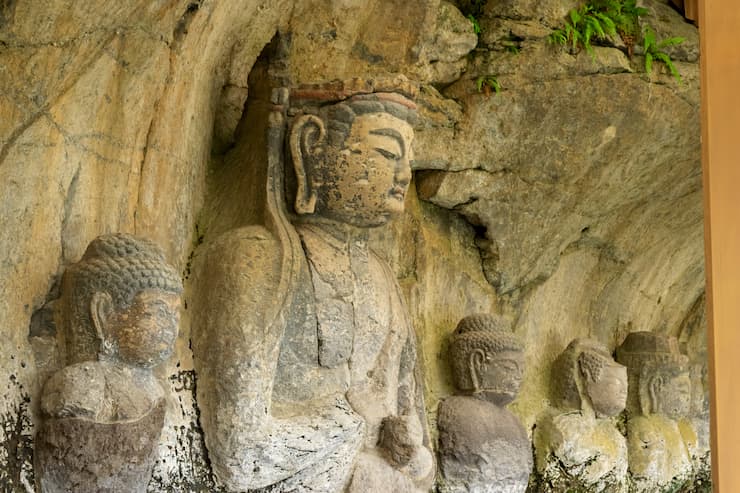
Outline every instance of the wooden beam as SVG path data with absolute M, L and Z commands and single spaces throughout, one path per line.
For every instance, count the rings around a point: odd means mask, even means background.
M 740 43 L 737 38 L 740 31 L 740 11 L 735 0 L 701 1 L 699 8 L 699 20 L 701 34 L 702 140 L 702 155 L 704 178 L 706 273 L 707 287 L 708 343 L 710 359 L 712 445 L 712 470 L 715 493 L 740 493 L 740 468 L 736 465 L 740 454 L 740 318 Z

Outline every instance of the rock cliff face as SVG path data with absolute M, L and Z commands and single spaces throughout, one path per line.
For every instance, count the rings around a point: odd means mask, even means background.
M 395 226 L 374 232 L 373 244 L 395 269 L 415 325 L 425 379 L 430 428 L 434 434 L 437 401 L 452 392 L 445 343 L 460 317 L 473 312 L 501 312 L 514 320 L 514 331 L 524 340 L 528 368 L 520 395 L 511 408 L 529 430 L 547 406 L 550 364 L 574 337 L 593 337 L 613 350 L 631 330 L 650 330 L 677 336 L 690 357 L 705 364 L 703 242 L 699 130 L 698 41 L 696 29 L 660 0 L 646 1 L 658 36 L 679 35 L 688 39 L 671 52 L 684 82 L 678 85 L 662 68 L 647 76 L 639 52 L 631 61 L 619 47 L 597 47 L 593 58 L 548 46 L 547 36 L 576 2 L 511 0 L 487 3 L 480 20 L 480 37 L 456 7 L 441 0 L 334 0 L 109 2 L 46 1 L 43 10 L 13 0 L 0 3 L 0 213 L 4 230 L 0 240 L 0 381 L 5 389 L 0 400 L 0 483 L 9 491 L 33 491 L 33 441 L 41 384 L 59 366 L 52 307 L 63 268 L 79 259 L 89 241 L 101 233 L 121 231 L 149 237 L 162 245 L 186 282 L 182 324 L 175 355 L 160 373 L 172 389 L 150 491 L 210 491 L 215 489 L 198 421 L 187 302 L 190 256 L 198 244 L 249 216 L 239 197 L 257 192 L 222 186 L 250 171 L 228 172 L 239 156 L 233 150 L 249 129 L 240 124 L 251 91 L 249 76 L 264 48 L 278 35 L 288 64 L 285 74 L 293 84 L 399 72 L 422 84 L 416 142 L 415 186 L 406 201 L 407 213 Z M 502 93 L 489 96 L 475 89 L 478 77 L 496 76 Z M 214 217 L 214 210 L 230 211 L 227 218 Z

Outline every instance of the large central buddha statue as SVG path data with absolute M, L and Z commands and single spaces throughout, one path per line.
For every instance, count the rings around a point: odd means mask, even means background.
M 263 223 L 232 229 L 204 246 L 194 260 L 193 349 L 198 379 L 198 402 L 209 455 L 217 480 L 231 491 L 245 491 L 270 486 L 270 491 L 355 492 L 427 492 L 433 483 L 434 462 L 430 453 L 417 365 L 415 337 L 393 272 L 368 246 L 368 232 L 402 214 L 411 173 L 414 107 L 413 88 L 404 78 L 384 82 L 358 80 L 275 91 L 267 136 L 268 162 L 264 188 L 265 208 Z

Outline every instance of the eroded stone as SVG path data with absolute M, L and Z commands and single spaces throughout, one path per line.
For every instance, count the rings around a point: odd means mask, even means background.
M 60 311 L 63 327 L 60 337 L 68 365 L 52 375 L 44 386 L 40 409 L 45 419 L 36 441 L 36 471 L 41 492 L 145 492 L 149 481 L 165 416 L 165 393 L 151 370 L 166 360 L 172 352 L 178 331 L 181 285 L 178 273 L 168 264 L 161 249 L 149 241 L 122 234 L 100 236 L 91 242 L 81 260 L 67 268 L 63 279 L 61 298 L 55 305 Z
M 696 433 L 688 420 L 691 401 L 691 385 L 687 357 L 679 353 L 677 339 L 650 332 L 632 332 L 617 350 L 617 360 L 628 367 L 629 387 L 627 434 L 629 469 L 637 491 L 651 491 L 688 480 L 693 472 L 690 450 L 696 446 Z
M 525 430 L 519 421 L 505 406 L 516 397 L 522 380 L 524 365 L 521 342 L 510 332 L 509 325 L 504 319 L 489 315 L 472 315 L 461 320 L 452 337 L 450 355 L 457 387 L 463 394 L 450 397 L 440 403 L 438 413 L 440 468 L 442 476 L 439 483 L 440 491 L 452 493 L 472 492 L 489 493 L 522 493 L 526 490 L 532 467 L 531 445 Z
M 543 491 L 560 491 L 566 488 L 581 487 L 588 491 L 601 492 L 626 492 L 629 482 L 627 476 L 627 447 L 625 439 L 617 428 L 615 421 L 610 419 L 625 410 L 627 395 L 627 373 L 625 367 L 615 362 L 605 347 L 596 341 L 588 339 L 577 339 L 572 341 L 553 364 L 551 383 L 552 400 L 557 409 L 548 411 L 537 423 L 533 435 L 537 471 Z
M 392 485 L 399 492 L 424 491 L 431 486 L 434 472 L 416 366 L 416 340 L 395 279 L 387 265 L 368 248 L 367 229 L 383 225 L 403 212 L 405 195 L 409 185 L 415 105 L 408 97 L 413 88 L 401 79 L 368 81 L 356 80 L 319 86 L 303 86 L 292 91 L 291 124 L 287 133 L 289 170 L 277 168 L 283 152 L 282 132 L 270 144 L 268 160 L 268 211 L 272 206 L 273 223 L 233 229 L 206 246 L 197 256 L 195 284 L 198 294 L 194 309 L 194 356 L 199 378 L 199 401 L 206 441 L 216 477 L 231 490 L 239 491 L 268 486 L 277 491 L 380 492 Z M 292 217 L 290 223 L 282 210 L 282 181 L 284 171 Z M 273 129 L 282 130 L 281 112 L 286 100 L 271 117 Z

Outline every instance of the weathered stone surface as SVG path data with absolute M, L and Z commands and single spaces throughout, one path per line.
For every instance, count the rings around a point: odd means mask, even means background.
M 370 233 L 371 243 L 376 251 L 387 260 L 399 277 L 399 281 L 417 330 L 423 371 L 428 420 L 432 437 L 436 437 L 437 404 L 441 398 L 451 395 L 455 391 L 448 353 L 450 327 L 454 327 L 466 314 L 496 312 L 497 300 L 495 290 L 486 282 L 480 263 L 480 256 L 473 241 L 474 232 L 471 226 L 460 216 L 418 199 L 412 187 L 406 199 L 406 214 L 387 228 L 378 228 Z
M 35 450 L 36 476 L 42 493 L 53 492 L 146 491 L 163 425 L 166 401 L 163 389 L 152 373 L 152 369 L 167 360 L 172 353 L 177 335 L 182 285 L 179 275 L 167 262 L 161 249 L 149 241 L 123 234 L 110 234 L 98 237 L 90 243 L 82 259 L 65 270 L 60 298 L 54 305 L 58 312 L 60 352 L 64 355 L 65 366 L 51 375 L 44 385 L 41 397 L 41 414 L 45 422 L 37 435 Z
M 157 407 L 141 419 L 123 423 L 99 423 L 83 418 L 51 419 L 45 422 L 39 431 L 35 444 L 37 456 L 37 473 L 41 491 L 51 493 L 99 492 L 116 493 L 123 491 L 142 493 L 146 491 L 156 454 L 160 434 L 151 432 L 161 430 L 164 420 L 165 402 L 161 400 Z
M 574 339 L 553 364 L 551 389 L 553 402 L 558 410 L 550 410 L 538 421 L 533 433 L 533 438 L 539 487 L 537 491 L 548 492 L 566 491 L 570 488 L 582 488 L 588 491 L 601 492 L 626 492 L 628 487 L 627 472 L 627 443 L 614 422 L 608 418 L 616 416 L 624 410 L 627 397 L 627 373 L 625 367 L 616 363 L 603 345 L 588 339 Z
M 629 388 L 627 432 L 629 467 L 635 486 L 635 491 L 649 492 L 690 481 L 692 474 L 692 451 L 696 449 L 696 434 L 689 421 L 691 402 L 691 383 L 688 365 L 688 357 L 679 353 L 677 340 L 672 337 L 661 336 L 648 332 L 632 332 L 617 349 L 617 360 L 627 366 L 629 378 Z
M 508 493 L 522 493 L 526 490 L 532 467 L 531 444 L 519 420 L 504 406 L 516 398 L 522 380 L 524 365 L 521 342 L 510 332 L 510 324 L 504 318 L 487 315 L 470 315 L 461 320 L 452 337 L 450 354 L 456 385 L 462 394 L 450 397 L 440 402 L 438 419 L 440 468 L 439 490 L 444 492 L 457 493 L 469 492 Z
M 323 80 L 346 79 L 364 74 L 403 73 L 416 80 L 427 83 L 450 83 L 458 77 L 465 65 L 464 56 L 477 44 L 472 26 L 451 3 L 443 0 L 334 0 L 330 2 L 297 2 L 289 27 L 292 39 L 289 57 L 294 60 L 306 59 L 307 63 L 293 64 L 291 71 L 295 82 L 314 82 Z
M 695 316 L 704 289 L 699 128 L 698 67 L 690 56 L 697 39 L 696 29 L 658 2 L 645 2 L 657 14 L 647 18 L 661 39 L 675 34 L 686 37 L 686 56 L 676 53 L 676 64 L 684 82 L 678 86 L 660 66 L 648 78 L 640 55 L 629 61 L 623 48 L 595 47 L 594 59 L 584 52 L 573 54 L 547 44 L 546 36 L 563 21 L 546 5 L 533 12 L 516 14 L 511 2 L 488 4 L 481 20 L 483 31 L 479 48 L 471 54 L 468 69 L 460 80 L 443 90 L 441 96 L 455 99 L 455 112 L 432 97 L 421 107 L 434 115 L 417 133 L 416 176 L 419 197 L 462 215 L 476 227 L 477 242 L 488 281 L 497 289 L 498 312 L 509 313 L 515 321 L 515 332 L 529 342 L 525 350 L 528 367 L 520 396 L 511 407 L 529 430 L 551 405 L 550 369 L 557 356 L 574 337 L 592 337 L 611 350 L 630 332 L 640 328 L 683 337 L 690 354 L 704 353 L 704 323 Z M 475 90 L 477 78 L 494 75 L 503 88 L 501 94 L 488 96 Z
M 656 34 L 657 41 L 673 37 L 680 37 L 685 40 L 681 43 L 670 47 L 666 47 L 664 51 L 669 54 L 672 59 L 684 62 L 698 62 L 699 56 L 699 35 L 698 31 L 694 25 L 688 22 L 682 22 L 676 17 L 674 8 L 666 2 L 659 0 L 650 0 L 644 3 L 649 10 L 649 15 L 643 24 L 649 24 Z M 641 47 L 635 46 L 637 52 Z
M 250 1 L 136 3 L 121 5 L 98 0 L 91 2 L 45 2 L 43 13 L 19 2 L 6 2 L 0 8 L 0 211 L 5 233 L 0 240 L 0 335 L 5 343 L 0 355 L 0 377 L 6 390 L 0 398 L 0 482 L 10 491 L 33 491 L 32 439 L 40 405 L 41 383 L 63 363 L 54 342 L 55 326 L 45 318 L 57 293 L 61 269 L 79 257 L 90 239 L 108 231 L 128 231 L 157 239 L 186 279 L 191 274 L 189 256 L 197 244 L 260 217 L 262 192 L 251 187 L 253 168 L 240 164 L 259 154 L 261 129 L 251 128 L 243 114 L 259 104 L 259 92 L 249 77 L 261 52 L 278 30 L 293 40 L 284 48 L 295 83 L 401 72 L 432 86 L 422 89 L 413 168 L 449 171 L 448 193 L 438 194 L 440 206 L 417 200 L 412 189 L 406 199 L 407 214 L 389 229 L 371 233 L 373 248 L 394 268 L 417 330 L 432 436 L 437 401 L 453 393 L 445 342 L 451 327 L 465 314 L 479 312 L 508 313 L 515 322 L 515 332 L 525 340 L 528 369 L 521 394 L 511 408 L 529 430 L 548 405 L 550 365 L 573 337 L 594 337 L 612 349 L 632 330 L 643 328 L 679 336 L 684 351 L 701 366 L 706 354 L 702 318 L 703 268 L 698 148 L 697 31 L 661 2 L 646 0 L 658 38 L 681 34 L 690 41 L 671 50 L 686 84 L 678 87 L 660 66 L 648 81 L 639 54 L 630 62 L 622 50 L 599 46 L 594 63 L 584 52 L 575 56 L 548 46 L 545 38 L 576 2 L 487 1 L 479 46 L 469 60 L 455 59 L 472 41 L 472 27 L 443 1 L 288 0 L 269 3 Z M 199 388 L 189 347 L 193 296 L 187 291 L 175 358 L 156 373 L 168 382 L 168 408 L 150 490 L 216 491 L 199 423 L 195 396 Z M 498 76 L 505 92 L 488 98 L 475 92 L 475 81 L 481 74 Z M 694 429 L 706 424 L 706 399 L 694 414 Z M 218 202 L 216 218 L 201 206 Z M 419 173 L 416 182 L 443 180 Z M 480 254 L 487 274 L 497 287 L 485 282 Z M 476 178 L 491 170 L 496 180 Z M 512 44 L 520 49 L 518 56 L 506 51 Z M 460 72 L 464 78 L 442 90 Z M 492 201 L 486 194 L 491 189 L 501 197 Z M 706 368 L 694 371 L 701 381 Z
M 570 488 L 581 488 L 586 491 L 615 493 L 628 491 L 628 453 L 626 440 L 612 421 L 600 419 L 571 412 L 546 417 L 539 421 L 533 435 L 535 454 L 535 461 L 538 472 L 536 492 L 557 492 L 566 491 Z
M 160 243 L 186 277 L 189 271 L 188 257 L 203 232 L 196 229 L 196 217 L 203 202 L 209 168 L 220 165 L 220 154 L 234 146 L 236 129 L 250 91 L 246 80 L 256 59 L 278 29 L 293 32 L 295 53 L 292 65 L 296 79 L 324 80 L 338 76 L 319 67 L 328 60 L 351 76 L 363 75 L 357 60 L 363 44 L 385 61 L 362 65 L 370 75 L 388 71 L 390 59 L 396 72 L 410 60 L 420 74 L 428 63 L 417 56 L 426 42 L 439 36 L 433 52 L 450 59 L 444 44 L 457 42 L 436 28 L 440 2 L 361 3 L 373 14 L 356 23 L 359 4 L 343 2 L 280 1 L 276 2 L 196 2 L 172 0 L 156 4 L 137 2 L 124 5 L 98 0 L 91 2 L 46 2 L 42 14 L 28 5 L 7 2 L 0 7 L 0 179 L 3 191 L 0 208 L 5 234 L 0 240 L 0 332 L 7 348 L 0 356 L 0 376 L 7 388 L 0 399 L 0 481 L 13 491 L 32 491 L 33 479 L 31 442 L 41 383 L 60 364 L 53 340 L 53 329 L 28 335 L 31 318 L 46 303 L 64 266 L 80 257 L 87 243 L 102 232 L 125 231 L 148 236 Z M 174 396 L 170 403 L 151 490 L 211 488 L 212 483 L 199 429 L 189 342 L 190 317 L 186 307 L 175 358 L 158 373 L 167 378 Z M 339 47 L 337 57 L 320 47 L 322 41 Z M 391 23 L 405 36 L 385 35 Z M 344 15 L 334 15 L 338 7 L 346 8 Z
M 565 1 L 553 0 L 538 1 L 532 0 L 505 0 L 498 2 L 486 2 L 484 6 L 484 16 L 494 18 L 501 17 L 519 20 L 535 20 L 549 27 L 555 27 L 559 25 L 570 9 L 578 7 L 579 2 L 572 0 Z
M 464 141 L 447 143 L 461 152 L 447 154 L 451 159 L 448 166 L 454 173 L 433 173 L 418 181 L 421 196 L 440 206 L 457 210 L 473 222 L 486 228 L 487 277 L 506 295 L 538 280 L 549 277 L 557 266 L 561 253 L 585 236 L 596 237 L 609 234 L 627 212 L 634 209 L 642 194 L 652 194 L 652 207 L 639 212 L 645 216 L 658 215 L 688 194 L 699 197 L 698 135 L 679 136 L 673 129 L 681 120 L 690 119 L 698 124 L 698 110 L 662 85 L 649 89 L 642 79 L 627 74 L 545 82 L 508 91 L 498 97 L 470 96 L 474 103 L 466 116 L 465 130 L 456 129 Z M 701 224 L 701 209 L 698 201 L 692 215 L 651 221 L 655 228 L 686 228 L 692 221 L 697 229 Z M 630 244 L 625 254 L 640 255 L 638 244 Z M 571 100 L 580 101 L 589 108 L 587 115 Z M 656 132 L 656 140 L 644 138 L 646 129 Z M 676 184 L 676 168 L 686 172 Z M 624 195 L 615 190 L 623 186 L 632 191 Z M 687 155 L 687 146 L 691 146 L 693 153 Z M 535 229 L 539 234 L 526 234 Z M 655 103 L 664 97 L 665 103 Z
M 278 93 L 279 103 L 269 117 L 266 181 L 252 186 L 266 188 L 264 223 L 234 229 L 205 244 L 195 261 L 193 348 L 200 386 L 198 396 L 209 454 L 218 480 L 234 492 L 270 486 L 279 490 L 379 492 L 391 481 L 400 492 L 424 491 L 433 484 L 434 464 L 426 431 L 420 374 L 417 370 L 416 339 L 392 272 L 368 247 L 367 229 L 385 224 L 402 212 L 411 174 L 414 104 L 407 96 L 412 88 L 405 79 L 367 81 L 355 79 L 341 83 L 305 86 Z M 288 125 L 283 123 L 284 113 L 292 117 Z M 295 211 L 290 223 L 285 209 Z M 285 204 L 283 175 L 289 201 Z
M 681 426 L 678 422 L 664 415 L 656 414 L 645 416 L 636 416 L 629 421 L 627 440 L 630 473 L 634 481 L 634 490 L 640 492 L 651 492 L 688 483 L 692 478 L 692 466 L 687 443 L 694 437 L 691 430 Z
M 0 212 L 5 233 L 0 240 L 0 294 L 0 333 L 8 349 L 0 359 L 0 374 L 8 389 L 0 399 L 2 452 L 1 482 L 11 491 L 33 491 L 30 439 L 40 396 L 44 362 L 37 362 L 28 340 L 31 317 L 44 303 L 62 268 L 80 257 L 89 241 L 104 232 L 123 231 L 145 235 L 161 243 L 180 270 L 185 267 L 194 234 L 194 220 L 204 188 L 215 100 L 228 79 L 222 67 L 228 67 L 235 43 L 254 60 L 274 32 L 280 17 L 288 14 L 288 2 L 274 2 L 262 9 L 259 2 L 207 4 L 182 1 L 134 2 L 124 5 L 106 2 L 45 2 L 42 15 L 32 5 L 3 4 L 0 27 L 0 181 L 3 190 Z M 170 441 L 161 449 L 176 448 L 176 430 L 189 427 L 196 417 L 192 406 L 177 417 L 169 413 L 166 419 Z M 189 364 L 187 326 L 177 348 L 178 357 L 161 374 L 176 375 Z

